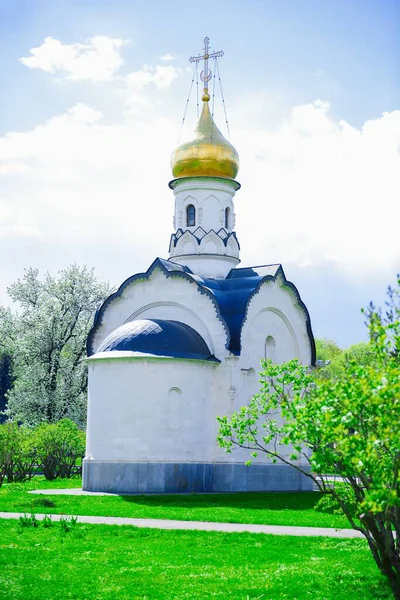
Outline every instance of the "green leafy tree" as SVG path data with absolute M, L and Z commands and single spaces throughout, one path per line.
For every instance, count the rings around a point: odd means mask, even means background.
M 344 358 L 344 364 L 346 364 L 348 360 L 353 360 L 359 363 L 364 365 L 373 364 L 374 359 L 374 355 L 373 350 L 369 342 L 361 342 L 352 345 L 345 350 L 343 354 Z
M 344 368 L 344 350 L 338 346 L 335 341 L 327 338 L 315 339 L 316 346 L 317 370 L 317 376 L 320 378 L 326 378 L 335 377 L 341 374 Z
M 220 418 L 219 444 L 230 452 L 236 446 L 249 449 L 253 457 L 260 453 L 272 460 L 290 465 L 312 479 L 323 493 L 332 497 L 346 515 L 352 527 L 364 535 L 379 569 L 387 577 L 395 597 L 400 598 L 400 351 L 400 277 L 397 289 L 389 291 L 389 298 L 386 314 L 376 310 L 372 304 L 365 313 L 370 334 L 369 350 L 371 354 L 368 361 L 361 361 L 351 355 L 341 376 L 316 381 L 312 373 L 295 360 L 279 365 L 264 360 L 261 376 L 261 390 L 251 401 L 249 405 L 231 416 Z M 332 483 L 326 473 L 335 473 L 341 476 Z
M 336 359 L 342 357 L 343 353 L 343 349 L 338 346 L 336 342 L 330 339 L 326 338 L 318 338 L 315 340 L 316 348 L 316 354 L 317 360 L 326 361 L 331 361 Z
M 26 269 L 23 279 L 19 280 L 7 290 L 19 310 L 0 308 L 0 340 L 11 354 L 14 367 L 15 382 L 8 394 L 7 416 L 14 420 L 32 425 L 42 422 L 55 422 L 64 417 L 69 417 L 81 425 L 85 423 L 86 406 L 87 371 L 84 362 L 87 335 L 93 321 L 95 310 L 111 292 L 108 284 L 97 281 L 92 270 L 73 264 L 54 277 L 47 273 L 42 280 L 37 269 Z
M 345 349 L 340 348 L 334 341 L 326 338 L 316 339 L 316 353 L 318 370 L 316 374 L 317 379 L 322 378 L 340 377 L 346 372 L 348 361 L 356 361 L 360 364 L 370 364 L 373 360 L 373 354 L 369 342 L 360 342 Z

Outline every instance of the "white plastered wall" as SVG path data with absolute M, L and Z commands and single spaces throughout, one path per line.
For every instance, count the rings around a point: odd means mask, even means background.
M 226 230 L 229 232 L 233 230 L 235 225 L 234 206 L 233 200 L 238 184 L 234 181 L 217 178 L 208 177 L 206 178 L 185 178 L 174 182 L 173 189 L 175 197 L 175 205 L 174 228 L 193 231 L 200 226 L 207 232 L 212 229 L 217 232 L 221 227 L 225 228 L 225 208 L 229 207 L 231 212 L 230 227 Z M 186 221 L 186 207 L 191 204 L 196 208 L 196 221 L 195 226 L 187 226 Z
M 225 278 L 230 269 L 235 267 L 239 262 L 239 246 L 236 239 L 232 236 L 227 246 L 216 233 L 222 228 L 229 233 L 233 231 L 235 224 L 235 218 L 233 198 L 238 187 L 237 182 L 227 179 L 207 177 L 202 178 L 185 178 L 171 183 L 175 196 L 175 207 L 174 226 L 176 230 L 181 229 L 185 232 L 178 240 L 176 244 L 170 245 L 170 259 L 180 264 L 186 264 L 195 273 L 204 277 Z M 195 226 L 187 226 L 187 209 L 188 205 L 193 205 L 196 212 Z M 188 232 L 195 233 L 199 227 L 203 229 L 205 234 L 198 243 Z M 228 227 L 225 227 L 225 209 L 229 209 Z
M 232 268 L 236 267 L 239 261 L 235 258 L 218 254 L 204 254 L 200 252 L 197 254 L 187 255 L 171 258 L 172 261 L 178 264 L 188 266 L 194 274 L 198 275 L 204 278 L 224 279 Z
M 284 282 L 283 278 L 279 277 L 274 281 L 265 281 L 250 301 L 245 321 L 242 328 L 241 341 L 241 356 L 234 362 L 235 366 L 233 387 L 237 390 L 230 410 L 223 414 L 228 414 L 238 410 L 249 402 L 252 396 L 260 390 L 259 375 L 261 369 L 260 360 L 266 356 L 279 364 L 297 357 L 305 365 L 311 365 L 311 350 L 305 314 L 298 302 L 294 292 Z M 229 459 L 235 462 L 244 462 L 250 458 L 250 451 L 235 448 Z M 214 459 L 220 461 L 226 460 L 226 455 L 217 445 L 214 450 Z M 257 459 L 251 459 L 255 463 L 268 462 L 261 453 Z M 286 451 L 288 456 L 293 452 L 289 446 Z
M 86 458 L 97 460 L 118 461 L 205 462 L 211 461 L 215 438 L 212 423 L 215 419 L 215 410 L 213 405 L 214 373 L 219 367 L 218 363 L 172 359 L 119 359 L 99 360 L 95 358 L 89 361 L 88 424 Z
M 260 370 L 260 359 L 265 357 L 265 345 L 268 337 L 273 339 L 274 343 L 269 350 L 274 354 L 268 357 L 279 363 L 297 358 L 305 365 L 311 364 L 311 350 L 305 314 L 298 302 L 294 292 L 284 282 L 279 276 L 275 281 L 265 281 L 250 301 L 245 322 L 242 328 L 241 341 L 242 348 L 241 357 L 241 369 L 254 368 Z
M 306 364 L 311 363 L 311 351 L 304 312 L 298 303 L 294 292 L 284 284 L 283 279 L 265 282 L 251 300 L 242 332 L 242 353 L 240 357 L 232 356 L 226 349 L 226 330 L 217 317 L 215 307 L 210 298 L 200 293 L 196 285 L 182 278 L 167 277 L 160 269 L 155 269 L 149 280 L 137 280 L 125 289 L 122 295 L 109 305 L 104 316 L 104 322 L 95 338 L 95 349 L 112 330 L 127 321 L 144 318 L 174 319 L 186 323 L 198 331 L 221 364 L 213 365 L 173 359 L 169 360 L 119 361 L 115 359 L 90 363 L 89 378 L 88 453 L 99 460 L 117 460 L 116 453 L 121 452 L 127 456 L 135 455 L 135 460 L 157 460 L 155 454 L 163 447 L 161 461 L 192 461 L 243 462 L 249 458 L 249 452 L 236 449 L 232 454 L 226 454 L 216 443 L 218 428 L 216 417 L 230 414 L 247 403 L 259 388 L 260 359 L 265 356 L 265 342 L 268 337 L 275 342 L 268 350 L 274 353 L 273 359 L 280 362 L 296 357 Z M 167 428 L 164 436 L 165 420 L 164 407 L 169 391 L 179 389 L 187 411 L 187 435 L 175 437 Z M 126 430 L 137 412 L 140 425 L 138 437 L 127 435 Z M 107 446 L 108 427 L 116 432 L 111 446 Z M 159 439 L 155 434 L 154 427 L 160 427 Z M 193 450 L 193 443 L 198 444 L 198 450 Z M 118 422 L 123 429 L 118 433 Z M 264 462 L 262 456 L 255 462 Z M 113 412 L 116 402 L 119 408 Z

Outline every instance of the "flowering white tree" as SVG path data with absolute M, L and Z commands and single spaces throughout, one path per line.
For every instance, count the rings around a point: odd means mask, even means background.
M 110 293 L 110 284 L 97 281 L 92 269 L 71 265 L 54 277 L 47 273 L 40 279 L 38 270 L 30 268 L 25 271 L 23 278 L 12 285 L 8 290 L 10 297 L 18 305 L 18 309 L 0 307 L 0 343 L 11 354 L 13 361 L 15 382 L 8 396 L 7 414 L 10 419 L 33 425 L 44 421 L 55 422 L 67 416 L 80 424 L 85 423 L 86 411 L 87 372 L 84 362 L 87 335 L 92 324 L 96 309 Z

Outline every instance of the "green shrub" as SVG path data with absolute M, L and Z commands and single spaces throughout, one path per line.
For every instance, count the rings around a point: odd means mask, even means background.
M 83 458 L 85 451 L 85 433 L 80 430 L 76 424 L 68 419 L 64 419 L 52 425 L 45 423 L 33 428 L 19 425 L 11 421 L 0 425 L 0 488 L 5 478 L 7 478 L 8 483 L 23 482 L 31 479 L 37 470 L 42 470 L 47 480 L 52 480 L 59 476 L 68 478 L 80 473 Z
M 346 506 L 349 513 L 354 517 L 356 517 L 357 511 L 357 504 L 354 492 L 350 486 L 343 484 L 336 484 L 335 495 L 327 493 L 321 496 L 321 497 L 314 507 L 314 510 L 327 513 L 341 515 L 346 514 L 341 506 Z
M 75 423 L 68 419 L 64 419 L 54 424 L 43 424 L 36 428 L 35 432 L 36 438 L 36 448 L 38 463 L 46 479 L 52 480 L 58 477 L 64 477 L 69 478 L 76 474 L 78 470 L 77 463 L 81 463 L 83 457 L 85 452 L 85 434 L 78 427 Z
M 24 482 L 31 479 L 35 472 L 36 464 L 36 457 L 35 440 L 33 432 L 29 427 L 20 427 L 15 423 L 9 422 L 0 425 L 0 487 L 6 476 L 9 483 L 16 482 Z

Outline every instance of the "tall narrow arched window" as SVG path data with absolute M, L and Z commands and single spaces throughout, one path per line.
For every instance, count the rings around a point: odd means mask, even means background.
M 186 216 L 187 226 L 195 226 L 196 218 L 196 211 L 195 207 L 191 204 L 187 206 L 186 211 Z
M 225 209 L 225 229 L 230 229 L 230 209 L 231 208 L 227 207 Z
M 266 339 L 265 344 L 265 358 L 268 358 L 272 360 L 272 362 L 276 362 L 276 346 L 274 338 L 272 336 L 268 336 Z
M 182 394 L 180 388 L 172 388 L 168 391 L 167 404 L 167 425 L 168 429 L 174 429 L 176 430 L 181 428 L 182 397 Z

